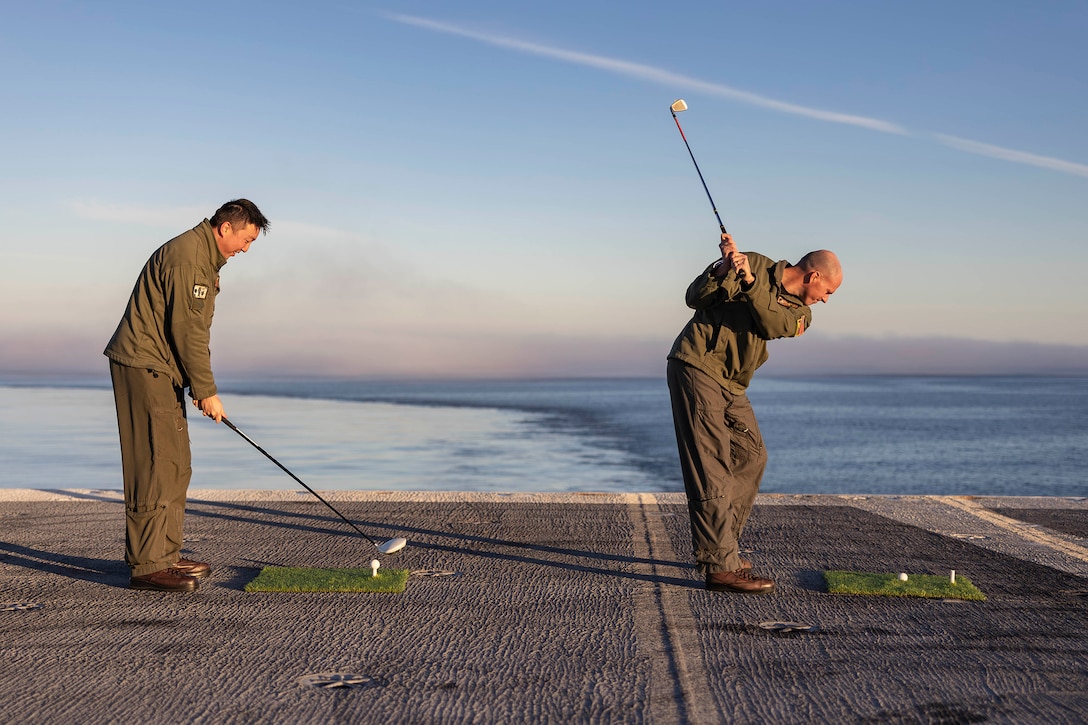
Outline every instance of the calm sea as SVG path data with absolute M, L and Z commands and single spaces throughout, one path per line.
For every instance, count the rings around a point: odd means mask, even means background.
M 324 490 L 619 491 L 682 491 L 664 378 L 469 382 L 221 381 L 221 393 L 232 421 L 310 486 Z M 1033 495 L 1088 496 L 1088 379 L 1008 377 L 842 377 L 838 378 L 757 378 L 750 391 L 771 458 L 761 491 L 788 493 Z M 91 385 L 22 385 L 11 382 L 0 387 L 0 487 L 120 489 L 120 468 L 112 396 L 106 383 Z M 194 415 L 189 418 L 194 457 L 193 488 L 302 489 L 230 429 Z

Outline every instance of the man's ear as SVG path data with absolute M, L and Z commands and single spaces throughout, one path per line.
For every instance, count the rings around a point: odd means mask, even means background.
M 232 224 L 228 221 L 221 224 L 217 230 L 218 234 L 224 237 L 228 235 L 233 229 Z
M 811 284 L 817 280 L 820 276 L 819 270 L 814 270 L 807 273 L 806 274 L 803 279 L 805 284 Z

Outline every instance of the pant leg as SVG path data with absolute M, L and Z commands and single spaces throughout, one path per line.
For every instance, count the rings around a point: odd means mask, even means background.
M 183 536 L 184 507 L 191 474 L 191 459 L 183 390 L 175 387 L 168 376 L 147 370 L 127 367 L 110 361 L 121 448 L 126 510 L 126 559 L 133 576 L 141 576 L 169 567 L 179 559 Z
M 668 364 L 668 380 L 681 467 L 689 506 L 694 554 L 700 568 L 705 574 L 740 569 L 739 538 L 752 508 L 766 462 L 766 455 L 754 416 L 746 397 L 731 395 L 705 373 L 678 361 L 670 360 Z
M 735 538 L 739 540 L 752 509 L 765 469 L 768 457 L 754 411 L 746 395 L 734 395 L 725 412 L 728 426 L 732 432 L 731 447 L 732 471 L 737 484 L 734 488 L 734 495 L 731 501 L 733 531 Z

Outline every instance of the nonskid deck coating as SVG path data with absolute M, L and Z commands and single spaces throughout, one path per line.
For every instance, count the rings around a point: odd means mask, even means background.
M 1066 518 L 1088 516 L 1085 499 L 955 499 L 939 497 L 760 496 L 743 543 L 759 569 L 776 578 L 779 591 L 765 598 L 707 593 L 690 561 L 686 508 L 682 494 L 502 494 L 333 492 L 327 495 L 369 534 L 407 536 L 410 547 L 389 562 L 416 571 L 405 593 L 391 597 L 245 594 L 241 589 L 264 564 L 355 565 L 373 556 L 363 541 L 316 500 L 288 492 L 190 491 L 186 551 L 216 566 L 199 593 L 184 596 L 130 591 L 120 556 L 123 535 L 119 492 L 79 491 L 8 494 L 0 491 L 0 600 L 38 606 L 0 612 L 5 657 L 0 665 L 0 718 L 6 721 L 313 722 L 717 722 L 916 721 L 1079 722 L 1088 714 L 1088 651 L 1082 616 L 1088 590 L 1088 563 L 1077 556 L 1085 540 L 1014 518 L 1009 512 L 1060 510 Z M 987 603 L 905 602 L 828 595 L 820 586 L 818 573 L 830 567 L 938 573 L 955 567 L 991 596 Z M 317 689 L 299 684 L 309 676 L 358 675 L 359 687 Z M 815 631 L 777 634 L 758 625 L 768 621 L 808 622 Z

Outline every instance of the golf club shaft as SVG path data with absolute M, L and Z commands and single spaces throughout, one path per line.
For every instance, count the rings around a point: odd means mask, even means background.
M 712 208 L 721 230 L 723 234 L 727 233 L 723 223 L 708 188 L 703 176 L 680 124 L 677 115 L 675 111 L 671 111 L 672 116 L 693 162 Z
M 313 495 L 356 531 L 361 536 L 369 542 L 376 548 L 379 548 L 377 543 L 363 532 L 359 528 L 336 509 L 332 505 L 289 470 L 224 416 L 221 421 L 237 433 L 243 438 Z

